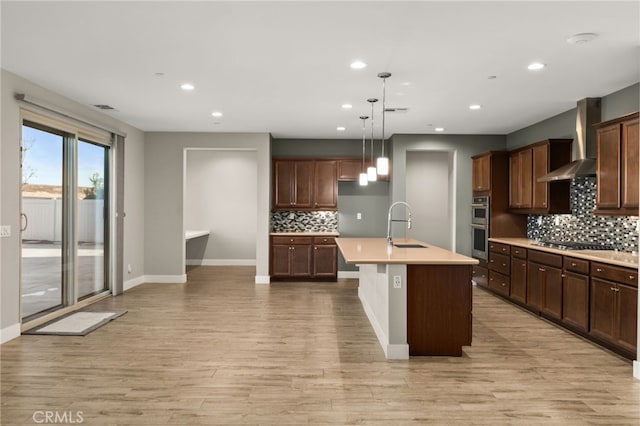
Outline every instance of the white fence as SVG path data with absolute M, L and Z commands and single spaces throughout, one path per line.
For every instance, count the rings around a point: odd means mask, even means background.
M 29 198 L 25 197 L 22 201 L 22 212 L 27 215 L 28 224 L 27 228 L 22 234 L 22 240 L 39 240 L 57 242 L 61 241 L 62 235 L 62 199 L 44 198 Z M 104 217 L 103 212 L 104 200 L 78 200 L 78 242 L 104 243 Z

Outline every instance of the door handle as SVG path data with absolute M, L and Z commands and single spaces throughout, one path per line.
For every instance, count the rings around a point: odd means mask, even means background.
M 26 231 L 26 230 L 28 227 L 28 216 L 24 213 L 20 213 L 21 219 L 24 219 L 24 221 L 20 221 L 24 223 L 24 226 L 19 230 L 22 232 Z

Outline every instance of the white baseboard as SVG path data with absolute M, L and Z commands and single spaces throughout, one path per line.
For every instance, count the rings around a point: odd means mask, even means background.
M 409 359 L 409 348 L 408 344 L 388 344 L 385 352 L 387 359 L 400 359 L 405 360 Z
M 131 289 L 145 282 L 145 277 L 144 275 L 136 277 L 130 280 L 125 281 L 123 284 L 123 291 L 126 291 Z
M 7 342 L 20 336 L 21 334 L 21 329 L 20 324 L 13 324 L 0 330 L 0 344 L 3 344 Z
M 266 284 L 270 284 L 270 276 L 268 275 L 265 276 L 257 275 L 255 277 L 255 284 L 259 284 L 262 285 Z
M 256 266 L 256 259 L 186 259 L 186 265 L 193 266 Z
M 145 283 L 184 283 L 188 280 L 186 274 L 181 275 L 146 275 L 143 277 Z
M 633 374 L 634 378 L 640 380 L 640 361 L 636 360 L 634 360 L 633 363 Z
M 338 278 L 349 279 L 358 279 L 359 277 L 359 271 L 338 271 Z

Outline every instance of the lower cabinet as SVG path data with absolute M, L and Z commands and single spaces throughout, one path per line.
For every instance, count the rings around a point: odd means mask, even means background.
M 563 293 L 562 298 L 563 302 L 562 317 L 563 323 L 579 331 L 588 332 L 589 328 L 589 286 L 590 280 L 589 275 L 589 261 L 581 259 L 577 259 L 565 256 L 563 262 L 564 268 L 563 281 Z
M 316 237 L 306 236 L 302 237 L 292 236 L 272 236 L 270 250 L 270 276 L 274 279 L 299 279 L 337 280 L 337 246 L 333 237 Z
M 527 296 L 527 263 L 526 259 L 518 258 L 512 255 L 511 264 L 511 273 L 510 298 L 525 305 Z
M 553 318 L 558 319 L 562 319 L 562 256 L 554 254 L 542 252 L 535 250 L 529 250 L 529 255 L 527 281 L 527 305 L 531 308 Z

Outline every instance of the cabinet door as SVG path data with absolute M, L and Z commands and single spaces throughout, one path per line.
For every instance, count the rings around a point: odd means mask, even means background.
M 295 161 L 283 160 L 276 160 L 273 165 L 273 185 L 274 189 L 273 198 L 274 208 L 292 208 L 294 204 L 293 184 L 295 180 Z
M 344 159 L 338 161 L 338 181 L 358 181 L 359 175 L 363 169 L 363 163 L 361 159 Z M 364 170 L 366 171 L 366 167 Z
M 310 277 L 312 272 L 311 265 L 312 259 L 311 255 L 312 249 L 312 244 L 307 245 L 292 245 L 290 253 L 291 259 L 291 276 L 296 277 Z
M 510 207 L 515 208 L 531 208 L 532 204 L 532 149 L 530 148 L 510 154 Z
M 337 273 L 337 245 L 315 245 L 313 253 L 313 276 L 318 277 L 335 277 Z
M 300 160 L 295 162 L 295 178 L 293 188 L 294 195 L 295 197 L 293 201 L 295 208 L 312 208 L 313 206 L 314 167 L 314 160 Z
M 526 304 L 531 307 L 537 309 L 541 309 L 542 289 L 542 285 L 544 269 L 543 265 L 533 262 L 528 262 L 527 275 L 527 295 Z
M 637 314 L 638 292 L 637 288 L 621 284 L 617 284 L 616 289 L 616 330 L 617 344 L 633 352 L 636 352 L 637 338 Z
M 556 319 L 562 319 L 562 272 L 560 269 L 548 266 L 543 266 L 542 283 L 542 311 Z
M 483 155 L 483 156 L 473 159 L 472 166 L 472 183 L 473 191 L 490 191 L 490 155 Z
M 598 278 L 591 278 L 591 285 L 590 333 L 596 337 L 603 338 L 610 341 L 614 341 L 616 299 L 615 284 Z
M 589 276 L 577 274 L 566 271 L 563 281 L 563 299 L 562 321 L 583 331 L 588 331 L 589 309 Z
M 511 293 L 510 295 L 512 299 L 522 303 L 526 303 L 527 275 L 527 261 L 513 257 L 511 258 Z
M 602 209 L 615 209 L 620 208 L 620 124 L 615 124 L 597 130 L 597 208 Z
M 622 163 L 621 167 L 622 189 L 622 198 L 621 203 L 622 207 L 638 209 L 639 203 L 639 160 L 640 155 L 639 146 L 639 121 L 635 120 L 622 123 Z
M 514 208 L 519 208 L 522 202 L 521 191 L 521 185 L 520 181 L 521 171 L 520 172 L 521 165 L 519 159 L 519 155 L 516 153 L 510 155 L 509 164 L 510 169 L 509 172 L 509 207 Z
M 290 254 L 291 250 L 289 245 L 283 245 L 273 244 L 271 250 L 271 276 L 289 276 L 291 272 L 290 266 L 291 266 L 290 258 Z
M 314 197 L 314 208 L 323 209 L 337 209 L 337 160 L 317 160 L 315 163 L 314 189 L 313 193 Z
M 545 209 L 548 207 L 549 187 L 549 182 L 538 182 L 537 179 L 545 175 L 549 172 L 549 145 L 545 144 L 533 147 L 532 152 L 532 171 L 532 207 L 535 209 Z

